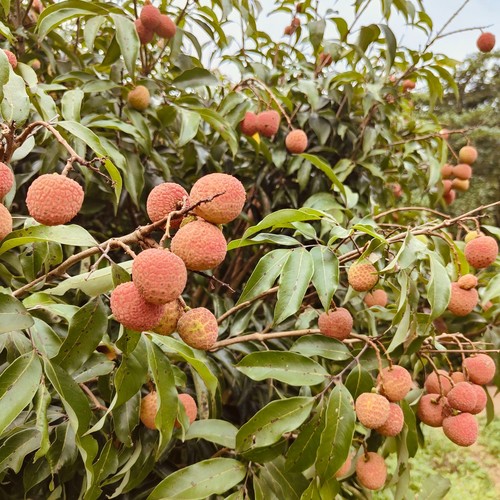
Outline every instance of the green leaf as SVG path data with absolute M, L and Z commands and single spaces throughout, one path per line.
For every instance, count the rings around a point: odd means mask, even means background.
M 237 429 L 234 425 L 224 420 L 212 419 L 205 420 L 197 420 L 193 422 L 187 430 L 185 438 L 186 440 L 195 439 L 202 439 L 233 449 L 235 448 Z
M 450 299 L 451 291 L 451 283 L 446 270 L 443 266 L 432 253 L 429 253 L 430 269 L 431 276 L 427 286 L 427 296 L 431 309 L 431 313 L 429 317 L 429 322 L 430 322 L 443 314 L 447 307 Z
M 21 302 L 11 295 L 0 293 L 0 334 L 22 329 L 30 328 L 34 323 L 33 319 Z
M 96 500 L 100 498 L 102 493 L 101 483 L 110 475 L 117 471 L 118 465 L 118 450 L 114 444 L 113 439 L 109 439 L 102 449 L 99 458 L 93 466 L 93 481 L 91 485 L 87 485 L 87 491 L 84 497 L 84 500 Z
M 0 86 L 1 86 L 5 85 L 8 81 L 10 73 L 10 64 L 6 55 L 4 51 L 2 49 L 0 52 Z
M 329 376 L 325 369 L 316 362 L 307 357 L 292 352 L 270 351 L 263 351 L 249 354 L 242 359 L 236 366 L 237 369 L 252 379 L 258 381 L 272 378 L 288 384 L 297 386 L 310 385 L 316 385 L 326 380 Z
M 418 500 L 438 500 L 446 498 L 447 494 L 451 488 L 452 484 L 450 480 L 438 474 L 434 474 L 436 475 L 428 476 L 426 479 L 421 490 L 418 495 Z
M 81 108 L 84 96 L 84 92 L 80 89 L 73 89 L 65 92 L 61 100 L 62 114 L 65 120 L 71 120 L 79 122 L 81 118 L 80 115 Z
M 246 466 L 237 460 L 225 458 L 215 458 L 202 461 L 184 468 L 173 473 L 160 482 L 149 495 L 147 500 L 164 500 L 165 498 L 172 499 L 193 500 L 209 498 L 212 495 L 221 494 L 233 487 L 243 480 L 246 475 Z
M 218 81 L 216 77 L 209 71 L 203 68 L 196 67 L 187 70 L 182 73 L 177 77 L 173 80 L 172 84 L 176 87 L 180 89 L 194 88 L 202 86 L 213 86 L 218 85 Z
M 411 308 L 410 304 L 406 303 L 404 312 L 402 317 L 397 323 L 398 326 L 389 346 L 387 349 L 387 352 L 391 352 L 404 342 L 407 338 L 410 332 Z
M 304 153 L 299 155 L 321 170 L 338 189 L 345 199 L 346 193 L 344 185 L 340 181 L 334 172 L 334 169 L 324 160 L 315 155 Z
M 310 252 L 314 265 L 314 273 L 312 277 L 312 281 L 323 307 L 326 311 L 330 308 L 331 302 L 339 283 L 339 265 L 338 260 L 334 253 L 327 247 L 323 246 L 315 246 Z
M 324 358 L 336 361 L 342 361 L 351 358 L 352 356 L 347 346 L 342 342 L 336 339 L 330 338 L 320 334 L 315 334 L 313 335 L 307 335 L 299 338 L 290 349 L 291 352 L 296 352 L 308 357 L 313 356 L 320 356 Z
M 114 22 L 116 30 L 116 38 L 125 62 L 125 66 L 133 79 L 138 57 L 139 56 L 140 44 L 136 29 L 134 23 L 129 19 L 123 15 L 111 14 L 110 15 Z
M 138 392 L 127 401 L 112 412 L 114 425 L 114 431 L 118 439 L 127 447 L 133 446 L 132 436 L 132 432 L 139 423 L 139 413 L 141 397 L 140 391 Z
M 285 461 L 283 456 L 278 456 L 271 462 L 266 463 L 265 467 L 262 467 L 260 471 L 260 479 L 265 481 L 270 487 L 277 497 L 289 500 L 300 500 L 302 493 L 308 487 L 309 481 L 305 478 L 303 474 L 295 473 L 285 469 Z
M 379 24 L 379 26 L 385 35 L 385 39 L 387 47 L 386 56 L 386 73 L 389 74 L 391 68 L 394 62 L 396 54 L 397 46 L 397 41 L 395 36 L 391 29 L 385 24 Z
M 39 387 L 37 393 L 35 406 L 34 410 L 36 415 L 36 422 L 35 426 L 39 433 L 40 437 L 39 449 L 37 451 L 34 457 L 33 461 L 36 461 L 40 458 L 46 455 L 50 446 L 47 410 L 51 402 L 51 396 L 45 384 L 43 382 Z
M 30 101 L 26 91 L 26 87 L 23 78 L 17 75 L 11 71 L 8 82 L 3 87 L 3 99 L 0 107 L 2 116 L 6 122 L 15 122 L 18 126 L 23 124 L 28 119 L 30 111 Z
M 91 130 L 87 127 L 75 121 L 61 121 L 56 124 L 65 129 L 72 135 L 80 139 L 86 144 L 98 155 L 103 156 L 107 156 L 107 152 L 101 143 L 98 136 Z
M 349 374 L 345 382 L 345 387 L 347 388 L 354 400 L 362 393 L 366 392 L 370 392 L 373 387 L 373 381 L 372 377 L 368 371 L 363 368 L 358 364 Z
M 0 448 L 0 472 L 2 473 L 9 468 L 18 473 L 21 469 L 25 460 L 26 456 L 38 448 L 40 440 L 40 436 L 38 430 L 32 428 L 28 429 L 25 429 L 18 432 L 6 439 Z
M 199 126 L 201 122 L 201 118 L 200 114 L 193 111 L 190 111 L 183 108 L 177 108 L 179 114 L 181 118 L 181 127 L 178 142 L 178 146 L 181 147 L 185 145 L 193 139 L 196 135 L 198 131 Z
M 42 373 L 41 365 L 35 351 L 32 351 L 21 356 L 14 360 L 0 375 L 0 408 L 2 408 L 0 415 L 0 436 L 5 430 L 19 414 L 32 400 L 38 389 Z
M 323 19 L 316 21 L 311 21 L 307 23 L 307 27 L 309 31 L 310 39 L 312 45 L 315 51 L 317 51 L 321 43 L 322 43 L 326 26 L 326 21 Z
M 236 448 L 238 452 L 244 452 L 271 445 L 275 443 L 281 438 L 283 433 L 292 431 L 296 429 L 306 420 L 310 413 L 314 402 L 314 398 L 308 397 L 289 397 L 291 398 L 271 402 L 259 411 L 241 427 L 236 436 Z

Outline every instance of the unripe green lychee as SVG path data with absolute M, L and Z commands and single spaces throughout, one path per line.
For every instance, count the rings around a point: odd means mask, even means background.
M 467 262 L 474 267 L 478 269 L 485 268 L 494 263 L 498 254 L 498 244 L 494 238 L 490 236 L 480 236 L 473 239 L 466 244 L 464 252 Z
M 227 248 L 227 244 L 222 232 L 218 227 L 203 220 L 199 219 L 184 225 L 180 228 L 172 239 L 171 246 L 171 251 L 181 258 L 189 270 L 202 271 L 212 269 L 218 266 L 225 259 Z
M 128 93 L 127 100 L 130 106 L 134 109 L 139 111 L 143 111 L 149 107 L 150 103 L 150 94 L 148 88 L 142 85 L 138 85 L 132 90 Z
M 394 403 L 390 403 L 389 416 L 385 423 L 380 427 L 377 428 L 376 431 L 383 436 L 394 437 L 402 431 L 404 423 L 404 415 L 401 407 Z
M 182 306 L 178 300 L 174 300 L 165 304 L 164 311 L 162 316 L 158 324 L 154 327 L 153 331 L 161 335 L 171 335 L 177 328 L 178 321 L 184 312 L 184 310 Z
M 466 274 L 458 279 L 457 283 L 460 288 L 464 290 L 469 290 L 473 288 L 477 287 L 478 281 L 476 277 L 474 275 L 470 274 Z
M 191 347 L 202 350 L 209 350 L 217 340 L 218 334 L 218 325 L 217 320 L 213 314 L 206 308 L 200 307 L 189 310 L 182 315 L 178 322 L 177 329 L 180 336 L 185 343 Z
M 3 50 L 3 51 L 7 57 L 9 63 L 14 70 L 16 68 L 18 63 L 17 58 L 15 55 L 15 54 L 8 50 Z
M 11 233 L 13 229 L 13 222 L 12 217 L 8 209 L 2 204 L 0 204 L 0 241 L 4 239 L 7 235 Z
M 466 371 L 470 381 L 479 385 L 485 385 L 491 382 L 494 377 L 496 369 L 493 359 L 484 353 L 481 353 L 474 356 L 469 357 L 464 360 L 462 364 Z
M 135 258 L 132 267 L 132 273 L 133 281 L 140 293 L 146 301 L 155 304 L 165 304 L 174 300 L 183 292 L 187 282 L 187 272 L 186 267 L 182 259 L 170 251 L 159 248 L 152 248 L 143 251 Z
M 387 476 L 387 468 L 384 460 L 382 456 L 374 452 L 368 452 L 360 456 L 357 461 L 356 468 L 356 476 L 359 483 L 364 487 L 371 490 L 378 490 L 384 486 Z
M 158 8 L 155 7 L 149 3 L 146 3 L 142 9 L 140 15 L 140 19 L 143 24 L 146 28 L 151 30 L 155 30 L 159 24 L 161 20 L 161 14 Z
M 432 427 L 442 427 L 443 419 L 450 413 L 448 402 L 446 397 L 441 397 L 436 393 L 430 393 L 422 396 L 420 400 L 419 400 L 417 413 L 420 420 L 425 424 Z
M 345 476 L 350 472 L 352 465 L 352 455 L 348 455 L 347 459 L 346 460 L 338 470 L 334 473 L 335 478 L 340 478 Z
M 424 385 L 427 393 L 438 394 L 446 395 L 452 387 L 452 383 L 448 378 L 448 372 L 444 370 L 438 370 L 438 372 L 432 371 L 427 377 Z M 439 381 L 441 385 L 440 389 Z
M 378 382 L 380 385 L 382 394 L 391 402 L 403 400 L 413 386 L 413 382 L 410 373 L 403 367 L 394 364 L 392 367 L 387 367 L 382 370 L 378 376 Z
M 377 283 L 379 278 L 378 277 L 377 269 L 368 261 L 352 264 L 348 271 L 348 281 L 350 286 L 357 291 L 367 291 L 372 289 Z
M 183 406 L 187 417 L 190 425 L 196 420 L 198 410 L 196 402 L 193 397 L 185 393 L 183 393 L 178 395 L 179 404 Z M 181 427 L 179 420 L 176 420 L 174 425 L 177 429 Z
M 110 307 L 115 319 L 125 327 L 140 332 L 154 328 L 159 322 L 163 314 L 164 306 L 150 303 L 145 300 L 133 282 L 127 282 L 119 285 L 111 292 Z
M 451 441 L 460 446 L 466 447 L 470 446 L 476 442 L 478 435 L 478 424 L 476 419 L 471 413 L 461 413 L 457 415 L 446 417 L 443 421 L 443 429 L 444 433 Z
M 474 288 L 467 290 L 462 289 L 457 282 L 451 283 L 451 293 L 448 306 L 448 310 L 457 316 L 465 316 L 471 312 L 474 309 L 478 302 L 479 298 L 477 290 Z
M 446 178 L 451 176 L 453 172 L 453 166 L 449 164 L 445 164 L 441 169 L 441 174 L 443 178 Z
M 472 176 L 472 170 L 471 166 L 465 163 L 461 163 L 453 167 L 453 175 L 458 178 L 460 179 L 467 180 L 471 178 Z
M 246 193 L 243 184 L 235 177 L 227 174 L 219 173 L 212 173 L 204 176 L 197 180 L 190 191 L 190 202 L 193 207 L 197 203 L 201 203 L 193 209 L 195 213 L 207 221 L 216 224 L 224 224 L 232 221 L 240 214 L 244 205 L 246 198 Z M 202 200 L 211 200 L 206 202 Z
M 473 230 L 467 233 L 464 239 L 464 240 L 466 244 L 473 240 L 474 239 L 480 236 L 484 236 L 484 233 Z
M 81 186 L 75 181 L 65 176 L 57 174 L 44 174 L 37 178 L 30 186 L 27 193 L 26 203 L 30 216 L 40 223 L 48 226 L 52 226 L 64 224 L 72 220 L 78 213 L 82 206 L 84 198 L 84 192 Z
M 357 397 L 355 404 L 355 409 L 358 420 L 366 427 L 370 429 L 375 429 L 383 425 L 389 416 L 390 404 L 388 400 L 383 396 L 373 393 L 362 393 Z
M 483 32 L 478 38 L 476 43 L 479 50 L 484 53 L 487 53 L 492 51 L 495 45 L 496 39 L 494 34 L 490 32 Z
M 248 136 L 252 136 L 258 132 L 258 119 L 256 114 L 250 111 L 245 113 L 244 119 L 240 123 L 240 127 L 241 133 Z
M 273 136 L 278 132 L 280 123 L 280 116 L 278 112 L 274 110 L 270 110 L 259 113 L 257 116 L 258 122 L 258 130 L 261 135 L 269 138 Z
M 336 308 L 323 313 L 319 316 L 318 325 L 321 333 L 326 336 L 340 340 L 346 339 L 351 333 L 353 325 L 353 320 L 352 316 L 348 310 L 344 308 Z
M 386 307 L 388 300 L 388 296 L 385 290 L 381 289 L 376 289 L 371 292 L 367 293 L 364 299 L 365 304 L 369 307 L 379 306 L 382 307 Z
M 136 19 L 134 22 L 137 33 L 139 40 L 142 45 L 145 45 L 153 40 L 154 34 L 153 30 L 150 30 L 145 27 L 140 19 Z
M 154 187 L 149 194 L 147 199 L 146 206 L 147 212 L 149 217 L 152 222 L 156 222 L 165 218 L 168 214 L 181 208 L 184 201 L 188 202 L 188 194 L 183 187 L 176 183 L 169 182 L 165 182 Z M 175 229 L 179 227 L 182 218 L 180 217 L 170 219 L 170 227 Z
M 168 16 L 163 13 L 160 17 L 160 21 L 155 30 L 156 34 L 160 37 L 166 39 L 170 39 L 174 37 L 176 32 L 176 25 L 172 19 Z
M 285 143 L 286 147 L 290 153 L 295 154 L 300 154 L 304 152 L 307 148 L 308 144 L 308 139 L 306 133 L 302 130 L 299 129 L 291 131 L 285 138 Z
M 11 169 L 4 163 L 0 162 L 0 201 L 7 195 L 12 188 L 14 184 L 14 175 Z
M 460 149 L 459 154 L 459 161 L 466 164 L 471 165 L 477 160 L 478 154 L 477 149 L 471 146 L 465 146 Z
M 453 386 L 450 390 L 447 395 L 448 402 L 451 408 L 458 410 L 462 412 L 469 412 L 475 408 L 477 401 L 477 397 L 476 392 L 472 385 L 468 382 L 459 382 Z
M 488 399 L 486 392 L 482 386 L 475 384 L 471 384 L 474 391 L 476 395 L 476 404 L 473 409 L 468 412 L 475 415 L 483 411 L 486 407 Z
M 155 422 L 156 417 L 158 409 L 158 397 L 156 391 L 152 391 L 141 399 L 140 412 L 140 419 L 143 424 L 148 428 L 153 430 L 157 429 Z

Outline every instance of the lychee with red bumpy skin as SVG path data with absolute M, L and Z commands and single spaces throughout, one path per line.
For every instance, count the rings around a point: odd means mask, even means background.
M 319 316 L 318 323 L 319 330 L 323 335 L 340 340 L 346 339 L 351 333 L 353 325 L 353 320 L 352 316 L 348 310 L 344 308 L 337 308 L 323 313 Z
M 362 262 L 351 265 L 348 271 L 348 281 L 350 286 L 357 291 L 367 291 L 372 289 L 377 283 L 379 278 L 378 277 L 377 269 L 369 262 Z
M 487 403 L 487 396 L 486 392 L 482 386 L 475 384 L 470 384 L 475 392 L 476 396 L 476 404 L 473 409 L 468 412 L 475 415 L 483 411 L 486 407 Z
M 479 50 L 484 53 L 487 53 L 492 51 L 495 45 L 496 39 L 494 34 L 490 32 L 483 32 L 478 38 L 476 43 Z
M 453 166 L 449 164 L 445 164 L 441 169 L 441 174 L 443 178 L 446 178 L 451 176 L 453 172 Z
M 192 424 L 196 419 L 198 410 L 196 402 L 193 397 L 186 393 L 178 394 L 179 405 L 180 403 L 184 408 L 185 412 L 190 424 Z M 177 429 L 181 427 L 180 421 L 176 420 L 174 425 Z
M 470 274 L 466 274 L 458 279 L 457 283 L 460 288 L 465 290 L 469 290 L 478 286 L 478 282 L 477 278 L 474 275 Z
M 143 424 L 148 428 L 153 430 L 157 429 L 155 422 L 156 417 L 158 409 L 157 391 L 151 392 L 141 399 L 140 412 L 140 419 Z
M 401 407 L 394 403 L 390 403 L 389 417 L 384 424 L 380 427 L 375 430 L 379 433 L 384 436 L 390 437 L 394 437 L 402 431 L 404 423 L 404 415 Z
M 193 207 L 198 202 L 203 202 L 193 210 L 195 213 L 207 221 L 216 224 L 224 224 L 232 221 L 241 213 L 246 199 L 246 193 L 243 184 L 235 177 L 227 174 L 219 173 L 212 173 L 204 176 L 197 180 L 190 191 L 190 202 Z M 205 202 L 202 200 L 211 200 Z
M 467 180 L 471 178 L 472 176 L 472 170 L 471 166 L 465 163 L 461 163 L 453 167 L 453 175 L 458 178 L 463 180 Z
M 457 415 L 446 417 L 443 421 L 443 430 L 445 435 L 454 443 L 460 446 L 466 447 L 470 446 L 476 442 L 478 435 L 478 424 L 476 419 L 471 413 L 461 413 Z
M 386 307 L 388 300 L 388 296 L 384 289 L 378 289 L 366 294 L 364 299 L 365 304 L 369 307 L 378 306 L 382 307 Z
M 374 452 L 368 452 L 358 458 L 356 466 L 356 476 L 359 483 L 364 487 L 370 490 L 378 490 L 384 486 L 387 476 L 387 468 L 384 460 L 382 456 Z
M 2 200 L 9 192 L 12 188 L 14 184 L 14 175 L 11 169 L 4 163 L 0 162 L 0 200 Z
M 161 14 L 158 8 L 155 7 L 147 0 L 146 3 L 142 9 L 140 15 L 140 19 L 143 24 L 146 28 L 151 30 L 155 30 L 160 23 L 161 19 Z
M 301 24 L 301 22 L 299 18 L 298 17 L 294 17 L 291 22 L 291 25 L 295 27 L 299 27 Z
M 245 113 L 244 119 L 240 123 L 240 127 L 241 133 L 248 136 L 252 136 L 258 132 L 258 119 L 256 114 L 250 111 Z
M 466 164 L 471 165 L 477 160 L 478 154 L 477 149 L 472 146 L 465 146 L 460 149 L 459 154 L 459 161 L 462 163 Z
M 286 136 L 285 143 L 286 147 L 290 153 L 295 154 L 300 154 L 304 152 L 307 148 L 308 144 L 308 139 L 306 133 L 302 130 L 298 129 L 292 131 Z
M 291 35 L 294 33 L 295 29 L 293 26 L 289 25 L 285 27 L 284 31 L 284 35 L 290 36 Z
M 456 191 L 452 189 L 449 192 L 444 194 L 443 198 L 446 204 L 449 205 L 450 205 L 455 201 L 456 197 Z
M 203 220 L 199 219 L 188 223 L 180 228 L 172 239 L 171 246 L 171 251 L 182 259 L 189 270 L 198 271 L 203 271 L 212 269 L 216 267 L 224 260 L 227 250 L 227 244 L 222 232 L 218 227 Z
M 445 195 L 449 193 L 452 188 L 452 181 L 448 179 L 446 179 L 442 181 L 443 189 L 443 194 Z
M 366 427 L 370 429 L 375 429 L 383 425 L 389 416 L 390 404 L 388 400 L 383 396 L 373 393 L 362 393 L 357 397 L 355 404 L 355 409 L 358 420 Z
M 78 213 L 82 206 L 84 198 L 84 192 L 81 186 L 75 181 L 62 175 L 56 174 L 44 174 L 37 178 L 30 186 L 27 193 L 26 203 L 30 216 L 40 223 L 48 226 L 52 226 L 64 224 L 72 220 Z
M 161 335 L 171 335 L 177 328 L 178 321 L 184 312 L 184 310 L 182 306 L 178 300 L 174 300 L 165 304 L 164 311 L 162 316 L 158 324 L 154 327 L 153 331 Z
M 456 410 L 463 412 L 469 412 L 475 408 L 477 400 L 476 392 L 471 383 L 465 382 L 459 382 L 448 392 L 447 397 L 450 407 Z
M 463 361 L 462 366 L 465 368 L 470 381 L 479 385 L 485 385 L 491 382 L 494 377 L 496 368 L 493 359 L 485 354 L 481 353 L 474 356 L 468 357 Z
M 8 209 L 4 205 L 0 204 L 0 241 L 4 239 L 7 235 L 11 233 L 13 229 L 13 222 L 12 217 Z
M 406 79 L 408 80 L 404 80 L 402 85 L 403 87 L 403 91 L 407 91 L 412 90 L 415 88 L 416 84 L 412 80 Z
M 495 239 L 490 236 L 480 236 L 473 239 L 466 244 L 464 252 L 467 262 L 474 267 L 478 269 L 486 268 L 487 267 L 494 263 L 498 254 L 498 245 Z
M 259 133 L 265 137 L 269 138 L 273 136 L 278 132 L 280 123 L 280 116 L 278 112 L 274 110 L 269 110 L 260 113 L 257 115 L 258 123 L 258 129 Z
M 160 14 L 160 22 L 154 30 L 159 37 L 166 39 L 170 39 L 174 37 L 176 33 L 176 25 L 172 19 L 168 16 L 164 14 Z
M 7 57 L 9 63 L 14 70 L 16 68 L 18 63 L 17 58 L 15 55 L 15 54 L 8 50 L 3 50 L 5 54 Z
M 127 97 L 127 101 L 132 108 L 138 111 L 143 111 L 149 107 L 150 103 L 150 95 L 149 91 L 146 86 L 141 85 L 137 85 L 134 89 L 130 91 Z
M 345 476 L 350 472 L 352 465 L 352 457 L 353 456 L 349 455 L 346 460 L 338 470 L 334 473 L 335 478 L 340 478 Z
M 155 304 L 165 304 L 174 300 L 183 292 L 187 282 L 187 269 L 182 259 L 178 256 L 168 250 L 157 248 L 152 248 L 143 251 L 135 258 L 132 267 L 132 273 L 133 281 L 140 293 L 146 301 Z
M 447 399 L 446 397 L 441 397 L 436 393 L 431 393 L 422 396 L 418 404 L 417 414 L 420 420 L 425 424 L 431 427 L 441 427 L 444 419 L 450 411 Z
M 381 387 L 381 393 L 391 402 L 403 400 L 413 386 L 413 382 L 410 373 L 403 367 L 394 364 L 393 366 L 384 368 L 380 373 L 377 380 Z
M 466 378 L 463 372 L 459 371 L 458 371 L 450 373 L 450 376 L 454 383 L 456 384 L 460 382 L 465 382 L 466 380 Z
M 217 320 L 213 314 L 206 308 L 200 307 L 189 310 L 182 315 L 178 322 L 177 329 L 180 336 L 185 343 L 191 347 L 202 350 L 209 350 L 217 340 L 218 334 L 218 325 Z
M 152 222 L 156 222 L 162 220 L 171 212 L 179 210 L 183 206 L 183 202 L 188 200 L 189 196 L 185 189 L 177 183 L 165 182 L 154 187 L 148 196 L 146 204 L 147 213 Z M 178 228 L 183 218 L 179 217 L 170 219 L 170 227 L 175 229 Z
M 477 290 L 473 288 L 467 290 L 460 288 L 459 283 L 455 282 L 451 284 L 451 291 L 450 300 L 448 306 L 448 310 L 457 316 L 465 316 L 470 313 L 474 309 L 478 302 L 479 298 Z
M 150 303 L 145 300 L 133 282 L 127 282 L 119 285 L 111 292 L 110 307 L 115 319 L 125 327 L 140 332 L 154 328 L 160 322 L 164 310 L 164 306 Z
M 438 370 L 438 372 L 433 371 L 426 378 L 424 386 L 427 392 L 427 393 L 440 394 L 446 395 L 452 387 L 452 384 L 448 377 L 448 373 L 444 370 Z
M 154 35 L 153 31 L 148 29 L 145 27 L 140 19 L 136 19 L 134 22 L 139 40 L 142 45 L 145 45 L 153 40 Z

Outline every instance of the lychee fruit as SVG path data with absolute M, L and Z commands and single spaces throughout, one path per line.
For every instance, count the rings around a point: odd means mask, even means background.
M 156 430 L 155 418 L 157 414 L 158 408 L 158 397 L 156 391 L 152 391 L 141 399 L 140 410 L 140 419 L 143 424 L 149 429 Z
M 442 427 L 443 419 L 450 413 L 448 402 L 446 397 L 441 397 L 436 393 L 430 393 L 422 396 L 418 404 L 417 414 L 420 420 L 425 424 L 431 427 Z
M 183 202 L 189 198 L 188 194 L 184 188 L 177 183 L 165 182 L 154 187 L 149 194 L 147 199 L 146 206 L 147 212 L 149 217 L 152 222 L 156 222 L 162 220 L 171 212 L 179 210 L 183 206 Z M 182 218 L 180 217 L 170 219 L 170 227 L 175 229 L 179 227 Z
M 199 219 L 188 223 L 180 228 L 172 239 L 171 246 L 171 251 L 182 259 L 189 270 L 198 271 L 203 271 L 212 269 L 216 267 L 224 260 L 227 250 L 227 244 L 222 232 L 218 227 L 203 220 Z
M 145 27 L 140 19 L 136 19 L 134 22 L 139 40 L 142 45 L 145 45 L 153 40 L 154 35 L 153 31 L 148 29 Z
M 335 478 L 340 478 L 345 476 L 350 472 L 352 465 L 352 456 L 350 455 L 349 454 L 346 460 L 338 470 L 334 473 Z
M 443 421 L 443 430 L 445 435 L 454 443 L 460 446 L 466 447 L 470 446 L 476 442 L 478 435 L 478 424 L 476 419 L 471 413 L 461 413 L 457 415 L 446 417 Z
M 469 412 L 475 408 L 477 402 L 477 398 L 476 393 L 474 389 L 470 383 L 466 382 L 459 382 L 453 386 L 450 390 L 447 395 L 448 402 L 451 408 L 463 412 Z
M 257 116 L 258 122 L 258 130 L 261 135 L 269 138 L 273 136 L 278 132 L 280 123 L 280 116 L 278 112 L 274 110 L 270 110 L 259 113 Z
M 400 198 L 403 194 L 403 190 L 400 184 L 398 183 L 392 183 L 391 186 L 392 191 L 394 195 L 396 198 Z
M 446 395 L 452 387 L 452 384 L 448 377 L 448 372 L 444 370 L 438 370 L 438 372 L 433 371 L 426 378 L 424 386 L 427 392 L 427 393 L 438 394 Z
M 12 217 L 8 209 L 4 205 L 0 204 L 0 241 L 4 239 L 7 235 L 11 233 L 13 229 L 13 222 Z
M 478 38 L 476 43 L 479 50 L 484 53 L 487 53 L 492 51 L 495 45 L 496 40 L 494 34 L 490 32 L 483 32 Z
M 164 311 L 162 316 L 158 324 L 154 327 L 153 331 L 158 334 L 163 335 L 171 335 L 177 329 L 177 325 L 178 321 L 184 312 L 183 308 L 178 300 L 174 300 L 165 304 Z
M 4 163 L 0 162 L 0 201 L 9 193 L 12 188 L 14 184 L 14 175 L 11 169 Z
M 443 194 L 445 195 L 449 193 L 452 188 L 452 181 L 448 179 L 446 179 L 442 181 L 443 189 Z
M 467 180 L 471 178 L 472 174 L 472 170 L 471 166 L 465 163 L 461 163 L 453 167 L 453 175 L 458 178 L 463 180 Z
M 84 192 L 81 186 L 75 181 L 65 176 L 57 174 L 44 174 L 37 178 L 30 186 L 27 193 L 26 204 L 30 215 L 38 222 L 47 226 L 53 226 L 67 223 L 73 219 L 78 213 L 82 206 L 84 198 Z
M 172 19 L 168 16 L 164 14 L 161 14 L 159 23 L 154 30 L 159 37 L 166 39 L 170 39 L 174 37 L 176 32 L 176 25 Z
M 149 107 L 150 103 L 150 94 L 148 88 L 142 85 L 138 85 L 132 90 L 128 93 L 127 100 L 130 106 L 134 109 L 139 111 L 143 111 Z
M 443 198 L 446 204 L 449 205 L 450 205 L 455 201 L 456 197 L 456 191 L 452 189 L 449 192 L 444 194 Z
M 480 236 L 473 239 L 466 244 L 464 251 L 465 256 L 468 263 L 477 269 L 485 268 L 494 263 L 498 254 L 498 245 L 495 239 L 490 236 Z
M 401 407 L 394 403 L 390 403 L 389 416 L 385 423 L 380 427 L 377 428 L 376 431 L 383 436 L 394 437 L 402 431 L 404 423 L 404 415 Z
M 387 468 L 383 457 L 377 453 L 373 452 L 368 452 L 358 458 L 356 466 L 356 476 L 359 483 L 364 487 L 371 490 L 378 490 L 384 486 L 387 476 Z
M 444 128 L 439 131 L 439 135 L 442 139 L 447 140 L 449 139 L 449 130 L 445 128 Z
M 402 84 L 403 88 L 403 91 L 407 91 L 412 90 L 415 88 L 416 84 L 414 81 L 407 79 L 405 80 L 404 80 Z
M 183 292 L 187 282 L 187 269 L 182 259 L 170 251 L 159 248 L 151 248 L 141 252 L 134 260 L 132 267 L 132 273 L 133 281 L 140 293 L 146 301 L 155 304 L 165 304 L 174 300 Z
M 295 30 L 293 26 L 291 25 L 287 25 L 284 30 L 284 35 L 285 35 L 289 36 L 293 34 Z
M 477 290 L 474 288 L 467 290 L 461 288 L 458 282 L 451 283 L 451 292 L 448 306 L 448 310 L 457 316 L 465 316 L 473 311 L 478 302 L 479 298 Z
M 377 283 L 379 278 L 378 277 L 377 269 L 369 262 L 362 262 L 351 265 L 348 271 L 348 281 L 350 286 L 357 291 L 367 291 L 372 289 Z
M 474 415 L 478 414 L 483 411 L 486 407 L 487 403 L 487 396 L 486 392 L 482 386 L 475 384 L 470 384 L 475 392 L 476 396 L 476 404 L 473 409 L 468 412 Z
M 378 306 L 382 307 L 386 307 L 388 300 L 388 296 L 384 289 L 376 289 L 371 292 L 367 293 L 364 299 L 365 304 L 369 307 Z
M 344 308 L 337 308 L 323 313 L 319 316 L 318 323 L 319 330 L 323 335 L 340 340 L 346 339 L 351 333 L 353 325 L 353 320 L 352 316 L 348 310 Z
M 465 290 L 469 290 L 473 288 L 477 287 L 478 282 L 477 278 L 474 275 L 470 274 L 466 274 L 458 279 L 457 283 L 458 283 L 459 287 Z
M 179 405 L 180 403 L 184 408 L 185 412 L 190 424 L 192 424 L 196 419 L 198 410 L 196 402 L 193 397 L 186 393 L 178 394 Z M 181 427 L 180 421 L 176 420 L 174 425 L 177 429 Z
M 290 153 L 295 154 L 300 154 L 304 152 L 307 148 L 308 144 L 308 139 L 306 133 L 302 130 L 298 129 L 292 131 L 286 136 L 285 143 L 286 147 Z
M 457 178 L 456 178 L 452 180 L 452 188 L 458 191 L 463 192 L 467 191 L 469 189 L 470 185 L 470 181 Z
M 373 393 L 362 393 L 357 397 L 355 404 L 355 409 L 358 420 L 366 427 L 370 429 L 375 429 L 383 425 L 389 416 L 390 404 L 388 400 L 383 396 Z
M 324 67 L 330 66 L 333 62 L 333 58 L 332 57 L 329 53 L 321 52 L 319 55 L 319 66 Z
M 393 366 L 384 368 L 379 374 L 377 380 L 381 387 L 381 393 L 391 402 L 403 400 L 413 386 L 413 382 L 410 374 L 403 366 L 394 365 Z
M 446 178 L 451 176 L 453 172 L 453 166 L 449 164 L 444 164 L 441 169 L 441 174 L 443 178 Z M 450 187 L 451 189 L 451 185 L 450 183 Z
M 151 30 L 155 30 L 161 21 L 161 14 L 158 8 L 157 8 L 152 5 L 147 1 L 141 11 L 140 15 L 140 19 L 143 24 L 147 29 Z
M 456 384 L 460 382 L 465 382 L 466 380 L 465 374 L 461 371 L 451 372 L 450 376 L 453 382 Z
M 207 221 L 216 224 L 224 224 L 232 221 L 241 213 L 246 199 L 246 194 L 244 186 L 236 177 L 222 173 L 213 173 L 204 176 L 197 180 L 190 191 L 190 202 L 193 207 L 196 203 L 201 203 L 193 209 L 195 213 Z
M 145 300 L 133 282 L 127 282 L 119 285 L 111 292 L 110 307 L 115 319 L 125 327 L 140 332 L 154 328 L 159 322 L 163 314 L 164 306 L 150 303 Z
M 468 357 L 463 361 L 462 366 L 465 368 L 470 381 L 479 385 L 485 385 L 491 382 L 494 377 L 496 368 L 493 359 L 485 354 L 481 353 L 474 356 Z
M 191 347 L 202 350 L 209 350 L 217 340 L 218 334 L 218 325 L 217 320 L 213 314 L 206 308 L 200 307 L 189 310 L 182 315 L 177 324 L 177 329 L 180 336 L 185 343 Z
M 459 154 L 459 161 L 466 164 L 471 165 L 477 160 L 478 154 L 478 153 L 475 147 L 471 146 L 465 146 L 460 149 Z
M 299 18 L 298 17 L 294 17 L 291 22 L 291 25 L 295 27 L 299 27 L 301 24 L 301 22 Z
M 256 114 L 250 111 L 245 113 L 244 119 L 240 123 L 240 129 L 243 134 L 248 136 L 252 136 L 258 132 L 258 119 Z
M 17 58 L 15 55 L 15 54 L 8 50 L 3 50 L 5 54 L 7 57 L 9 63 L 14 70 L 16 68 L 18 63 Z

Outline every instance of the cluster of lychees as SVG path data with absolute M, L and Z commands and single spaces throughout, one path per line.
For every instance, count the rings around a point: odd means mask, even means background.
M 469 188 L 473 171 L 471 165 L 477 160 L 478 154 L 477 150 L 472 146 L 465 146 L 459 150 L 458 161 L 460 162 L 454 166 L 450 164 L 443 165 L 441 172 L 443 180 L 443 197 L 448 206 L 455 200 L 457 191 L 466 192 Z M 449 137 L 445 128 L 439 133 L 446 141 Z
M 145 45 L 153 40 L 155 34 L 164 39 L 171 39 L 176 34 L 176 25 L 172 19 L 166 14 L 162 14 L 158 8 L 152 5 L 150 1 L 146 0 L 145 4 L 141 11 L 139 18 L 135 20 L 135 27 L 141 44 Z

